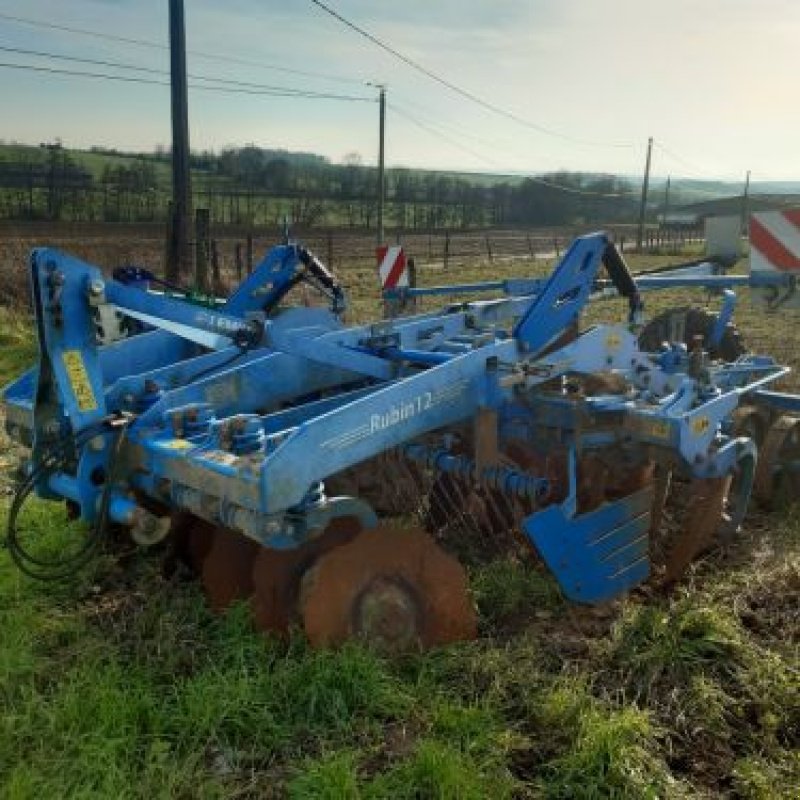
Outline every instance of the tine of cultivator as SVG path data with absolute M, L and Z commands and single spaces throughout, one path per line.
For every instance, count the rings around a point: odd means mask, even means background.
M 571 600 L 592 604 L 604 602 L 636 586 L 649 576 L 650 568 L 648 553 L 650 517 L 653 500 L 653 488 L 650 486 L 614 502 L 607 503 L 595 510 L 569 518 L 562 505 L 553 505 L 524 519 L 523 529 L 557 578 L 564 592 Z

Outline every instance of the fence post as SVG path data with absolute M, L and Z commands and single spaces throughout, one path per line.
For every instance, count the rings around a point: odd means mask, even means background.
M 221 277 L 218 243 L 216 239 L 211 239 L 211 254 L 212 280 L 215 293 L 216 292 L 220 291 L 222 282 Z
M 530 234 L 526 234 L 527 243 L 529 252 L 530 259 L 535 259 L 535 255 L 531 238 Z
M 560 253 L 559 242 L 557 237 L 554 237 L 553 242 L 554 251 L 555 251 L 556 258 L 560 258 Z
M 409 257 L 407 263 L 408 278 L 409 284 L 409 288 L 413 289 L 417 287 L 417 270 L 415 260 L 413 257 Z M 417 303 L 417 297 L 405 297 L 403 304 L 403 311 L 412 314 L 416 313 Z
M 327 250 L 326 257 L 327 265 L 329 269 L 333 269 L 334 260 L 333 247 L 333 233 L 329 230 L 327 234 Z
M 210 288 L 208 271 L 210 250 L 210 217 L 208 209 L 198 208 L 195 212 L 195 283 L 198 290 L 202 292 L 208 292 Z
M 445 232 L 444 253 L 444 270 L 448 269 L 449 258 L 450 254 L 450 236 L 449 232 Z
M 165 276 L 169 274 L 171 269 L 170 264 L 173 252 L 172 243 L 174 232 L 174 215 L 172 212 L 172 201 L 168 201 L 167 206 L 167 216 L 165 228 L 164 272 Z
M 246 257 L 247 273 L 248 275 L 252 274 L 253 268 L 253 236 L 252 232 L 248 232 L 246 239 Z
M 242 245 L 239 241 L 235 245 L 235 264 L 237 277 L 237 281 L 241 283 L 243 276 L 243 268 Z
M 485 237 L 485 242 L 487 250 L 489 260 L 493 262 L 493 256 L 491 244 L 489 235 L 487 234 Z

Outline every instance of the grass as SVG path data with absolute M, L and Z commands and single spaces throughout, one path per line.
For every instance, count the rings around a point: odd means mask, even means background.
M 37 585 L 23 578 L 0 556 L 0 797 L 184 797 L 479 798 L 483 797 L 616 798 L 719 796 L 790 798 L 799 776 L 795 753 L 800 742 L 796 655 L 785 649 L 787 641 L 798 642 L 797 626 L 774 639 L 753 637 L 734 610 L 747 569 L 765 575 L 800 562 L 796 540 L 788 539 L 752 566 L 710 571 L 686 596 L 629 601 L 604 619 L 554 600 L 544 607 L 521 593 L 500 602 L 515 621 L 512 633 L 490 627 L 491 603 L 479 588 L 495 582 L 498 571 L 536 589 L 528 567 L 487 565 L 474 578 L 486 633 L 478 641 L 389 661 L 355 644 L 337 651 L 313 652 L 298 636 L 284 643 L 254 634 L 245 605 L 217 618 L 208 612 L 195 584 L 164 581 L 153 556 L 109 554 L 66 586 Z M 576 657 L 572 637 L 580 637 L 587 647 Z M 45 508 L 34 519 L 47 526 Z
M 471 582 L 480 617 L 480 639 L 428 653 L 387 660 L 359 645 L 326 652 L 312 652 L 298 635 L 285 643 L 255 634 L 246 605 L 217 618 L 208 611 L 196 584 L 163 578 L 155 555 L 113 546 L 67 584 L 37 584 L 21 576 L 0 550 L 0 797 L 241 798 L 598 798 L 794 798 L 800 781 L 800 618 L 800 518 L 755 515 L 729 554 L 707 558 L 672 595 L 644 593 L 600 610 L 584 609 L 565 603 L 552 579 L 531 560 L 508 556 L 471 566 Z M 25 316 L 6 310 L 0 316 L 0 383 L 16 374 L 36 355 Z M 34 501 L 25 522 L 34 533 L 54 539 L 79 534 L 52 505 Z M 365 289 L 356 297 L 364 314 L 373 313 Z M 492 265 L 482 265 L 464 278 L 484 277 Z M 8 494 L 0 503 L 0 524 L 8 508 Z
M 20 374 L 32 364 L 36 358 L 37 348 L 36 343 L 32 336 L 30 323 L 27 314 L 0 305 L 0 383 L 4 384 Z

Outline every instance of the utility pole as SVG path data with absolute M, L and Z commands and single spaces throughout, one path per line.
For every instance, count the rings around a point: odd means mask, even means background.
M 170 231 L 167 252 L 166 279 L 171 282 L 178 282 L 181 275 L 186 275 L 190 272 L 189 241 L 190 219 L 192 214 L 189 158 L 188 89 L 187 80 L 184 5 L 183 0 L 169 0 L 169 27 L 170 49 L 172 140 L 172 168 L 173 190 Z
M 385 191 L 385 124 L 386 102 L 386 89 L 385 85 L 378 85 L 379 91 L 379 148 L 378 171 L 378 195 L 377 218 L 377 245 L 380 246 L 384 244 L 384 213 Z
M 747 229 L 749 214 L 749 188 L 751 172 L 747 170 L 742 199 L 740 230 L 744 233 Z
M 637 251 L 641 251 L 644 237 L 644 229 L 646 209 L 647 198 L 649 183 L 653 138 L 649 136 L 647 150 L 645 170 L 642 188 L 641 201 L 638 226 L 637 235 Z
M 664 224 L 667 225 L 668 224 L 667 217 L 669 213 L 670 199 L 671 177 L 668 175 L 665 188 L 664 212 Z

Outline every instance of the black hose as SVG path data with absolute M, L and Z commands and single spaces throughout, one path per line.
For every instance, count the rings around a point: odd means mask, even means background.
M 109 458 L 109 471 L 104 484 L 99 514 L 86 541 L 77 552 L 68 557 L 55 560 L 45 560 L 30 553 L 20 541 L 17 520 L 19 513 L 41 477 L 65 466 L 70 460 L 69 448 L 74 447 L 77 451 L 90 439 L 99 433 L 101 426 L 93 426 L 77 435 L 64 440 L 51 448 L 42 455 L 39 465 L 33 469 L 18 488 L 9 510 L 5 545 L 12 559 L 22 573 L 34 579 L 44 581 L 58 581 L 70 578 L 93 557 L 106 532 L 111 489 L 115 479 L 118 458 L 125 437 L 126 425 L 118 427 Z

